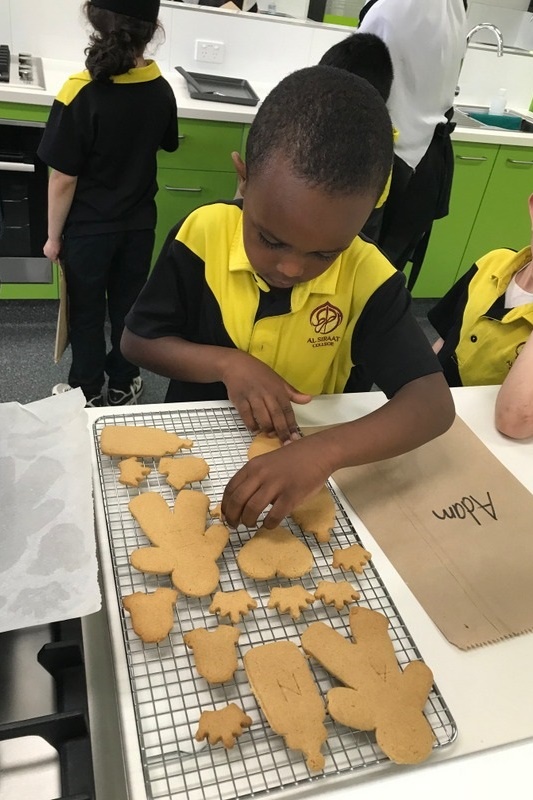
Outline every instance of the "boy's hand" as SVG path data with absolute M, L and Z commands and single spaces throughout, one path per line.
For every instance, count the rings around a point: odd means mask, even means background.
M 256 523 L 259 516 L 269 504 L 273 505 L 263 521 L 264 528 L 273 528 L 279 525 L 284 517 L 311 495 L 319 491 L 329 476 L 323 460 L 316 457 L 316 449 L 311 441 L 312 437 L 300 439 L 272 452 L 253 458 L 235 474 L 226 487 L 221 504 L 222 519 L 234 528 L 241 523 L 252 528 Z
M 228 398 L 238 411 L 249 431 L 276 434 L 283 443 L 299 438 L 296 422 L 291 402 L 302 404 L 308 403 L 312 399 L 312 395 L 300 393 L 273 370 L 251 355 L 237 351 L 232 357 L 230 366 L 223 378 L 228 394 Z

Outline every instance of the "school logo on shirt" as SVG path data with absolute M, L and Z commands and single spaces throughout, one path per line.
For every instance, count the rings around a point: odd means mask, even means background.
M 343 314 L 341 310 L 328 302 L 325 303 L 315 308 L 310 315 L 310 322 L 317 334 L 328 334 L 335 330 L 342 322 L 343 318 Z
M 339 327 L 343 319 L 343 314 L 340 309 L 327 302 L 313 309 L 310 315 L 310 322 L 317 336 L 308 338 L 307 343 L 313 347 L 334 346 L 340 339 L 340 335 L 330 335 L 334 330 Z

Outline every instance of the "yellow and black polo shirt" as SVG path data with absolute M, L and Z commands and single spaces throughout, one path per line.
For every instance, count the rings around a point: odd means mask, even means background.
M 169 151 L 177 150 L 178 144 L 177 109 L 174 95 L 169 83 L 163 78 L 156 63 L 151 61 L 146 66 L 132 69 L 127 73 L 113 77 L 110 82 L 93 81 L 87 70 L 71 76 L 63 86 L 53 104 L 45 131 L 38 150 L 39 157 L 49 166 L 65 174 L 78 177 L 74 199 L 66 222 L 65 233 L 72 236 L 127 230 L 154 228 L 156 220 L 155 195 L 157 191 L 156 172 L 156 154 L 159 147 Z
M 245 253 L 242 234 L 242 200 L 199 207 L 171 231 L 147 283 L 126 319 L 126 327 L 138 336 L 150 339 L 174 335 L 198 343 L 238 348 L 263 361 L 300 391 L 314 394 L 343 392 L 354 363 L 362 366 L 369 377 L 390 396 L 406 383 L 423 375 L 438 372 L 440 368 L 425 336 L 410 313 L 410 296 L 405 288 L 404 280 L 374 245 L 357 237 L 349 248 L 319 277 L 286 290 L 272 289 L 256 274 Z M 221 384 L 187 384 L 172 380 L 167 401 L 221 399 L 227 396 Z
M 446 378 L 450 386 L 473 385 L 497 385 L 503 382 L 521 349 L 533 331 L 533 302 L 510 309 L 505 308 L 505 293 L 513 275 L 531 260 L 531 251 L 529 247 L 517 252 L 507 249 L 500 249 L 492 251 L 480 259 L 452 288 L 428 314 L 428 318 L 445 342 L 438 355 Z

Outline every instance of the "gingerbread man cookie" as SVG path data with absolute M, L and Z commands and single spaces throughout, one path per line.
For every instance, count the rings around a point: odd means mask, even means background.
M 199 597 L 213 593 L 219 581 L 220 575 L 216 562 L 229 539 L 229 531 L 222 524 L 214 524 L 206 529 L 206 517 L 210 499 L 205 494 L 192 490 L 181 490 L 177 496 L 173 512 L 159 494 L 148 492 L 138 495 L 129 502 L 130 511 L 153 546 L 140 548 L 131 553 L 130 564 L 141 572 L 170 574 L 174 585 L 184 594 Z

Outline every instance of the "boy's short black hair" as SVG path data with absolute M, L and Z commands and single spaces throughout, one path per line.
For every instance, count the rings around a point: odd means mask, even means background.
M 389 176 L 393 159 L 392 124 L 385 104 L 375 89 L 366 81 L 346 71 L 326 66 L 313 66 L 296 71 L 285 78 L 274 88 L 262 103 L 251 126 L 246 147 L 247 180 L 251 179 L 266 166 L 272 158 L 288 161 L 293 173 L 311 186 L 318 186 L 333 194 L 374 193 L 377 199 L 381 194 Z
M 383 40 L 371 33 L 355 33 L 332 46 L 321 58 L 319 64 L 344 69 L 369 81 L 377 90 L 386 102 L 389 98 L 394 74 L 389 49 Z

